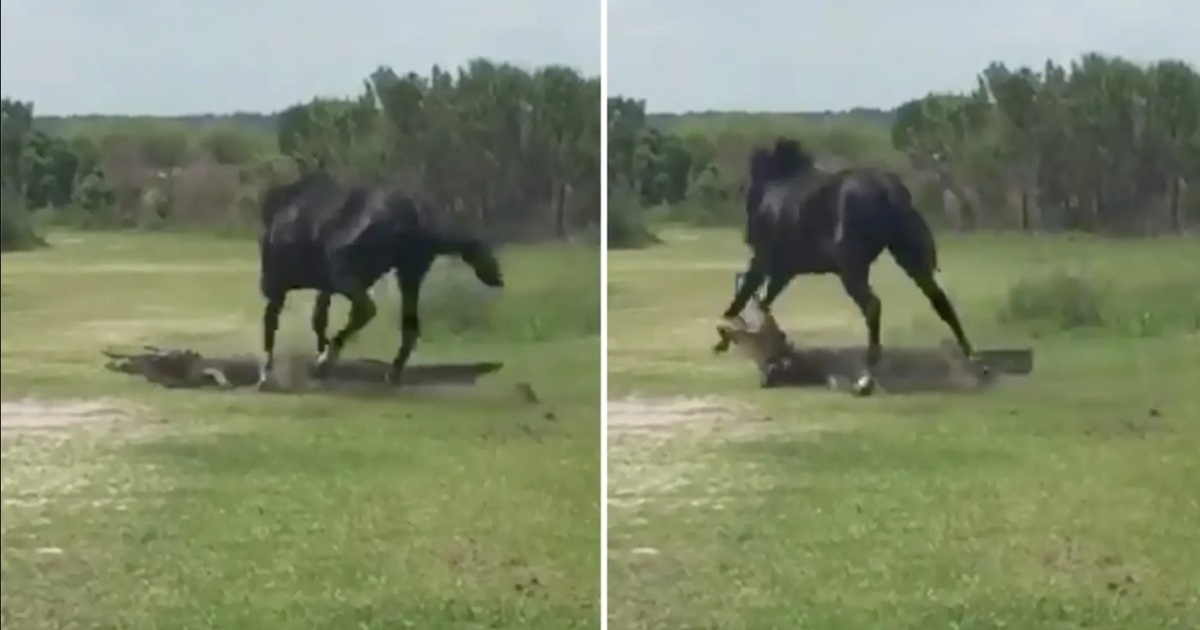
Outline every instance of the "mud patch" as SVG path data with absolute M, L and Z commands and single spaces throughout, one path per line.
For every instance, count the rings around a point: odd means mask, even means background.
M 247 356 L 223 357 L 206 357 L 193 350 L 162 348 L 147 345 L 142 351 L 128 352 L 105 350 L 101 352 L 108 360 L 104 367 L 110 371 L 140 376 L 151 382 L 168 388 L 217 389 L 242 389 L 297 393 L 308 392 L 338 392 L 368 395 L 407 393 L 416 390 L 426 393 L 450 393 L 474 385 L 477 379 L 500 369 L 504 363 L 492 362 L 464 364 L 427 364 L 406 366 L 399 384 L 392 383 L 388 375 L 391 369 L 390 362 L 366 359 L 341 360 L 331 365 L 322 376 L 313 356 L 305 354 L 292 354 L 279 357 L 267 383 L 260 387 L 260 362 L 258 358 Z M 522 392 L 531 403 L 537 401 L 532 389 L 527 383 L 528 392 Z
M 782 386 L 823 387 L 857 393 L 870 393 L 871 388 L 860 391 L 854 384 L 864 372 L 867 349 L 862 347 L 826 347 L 794 344 L 779 327 L 773 315 L 762 310 L 755 298 L 748 306 L 745 316 L 728 320 L 717 327 L 721 340 L 712 350 L 721 354 L 735 346 L 758 366 L 760 387 L 766 388 Z M 887 347 L 874 371 L 875 382 L 883 391 L 897 393 L 972 391 L 983 391 L 995 384 L 997 375 L 1028 375 L 1033 369 L 1032 349 L 981 350 L 971 359 L 965 358 L 954 342 L 945 340 L 938 349 Z

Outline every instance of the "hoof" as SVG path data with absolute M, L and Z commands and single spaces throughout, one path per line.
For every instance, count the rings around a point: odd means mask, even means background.
M 256 389 L 260 391 L 269 391 L 274 388 L 274 363 L 269 357 L 265 357 L 259 364 L 259 376 L 256 385 Z
M 967 356 L 967 363 L 974 373 L 976 377 L 982 380 L 989 380 L 992 376 L 991 369 L 976 356 Z
M 872 395 L 875 389 L 875 380 L 869 375 L 863 375 L 854 383 L 852 391 L 855 396 L 862 397 L 866 397 Z
M 384 378 L 384 383 L 393 387 L 399 387 L 402 383 L 403 373 L 403 369 L 393 367 L 386 372 Z
M 337 353 L 333 352 L 330 347 L 320 353 L 315 361 L 314 376 L 319 379 L 327 377 L 333 365 L 337 359 Z

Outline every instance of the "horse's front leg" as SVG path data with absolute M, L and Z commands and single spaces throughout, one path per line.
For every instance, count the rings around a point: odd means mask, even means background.
M 271 378 L 274 366 L 274 353 L 277 333 L 279 326 L 280 316 L 286 301 L 286 291 L 273 291 L 268 294 L 263 313 L 262 328 L 263 355 L 260 364 L 258 385 L 259 389 L 268 389 L 271 384 Z
M 743 275 L 742 283 L 736 292 L 732 301 L 723 314 L 723 318 L 731 319 L 741 314 L 751 298 L 755 295 L 767 278 L 767 274 L 756 262 L 752 262 L 749 268 Z
M 417 344 L 420 334 L 419 305 L 420 291 L 424 278 L 424 273 L 408 272 L 403 272 L 397 275 L 401 299 L 401 344 L 392 362 L 388 377 L 390 382 L 398 385 L 408 361 Z
M 722 316 L 725 320 L 729 320 L 739 316 L 751 298 L 759 289 L 767 277 L 761 266 L 756 261 L 752 261 L 750 267 L 743 275 L 742 282 L 735 294 L 733 300 Z M 714 353 L 721 353 L 727 351 L 732 342 L 731 338 L 718 326 L 719 341 L 712 349 Z
M 759 308 L 765 313 L 769 313 L 773 303 L 789 284 L 792 278 L 792 275 L 776 274 L 769 277 L 767 283 L 767 288 L 764 296 L 759 303 Z
M 323 355 L 329 345 L 328 332 L 328 323 L 332 297 L 332 293 L 323 290 L 319 292 L 315 302 L 312 314 L 311 323 L 312 329 L 316 337 L 317 345 L 317 352 L 318 356 Z

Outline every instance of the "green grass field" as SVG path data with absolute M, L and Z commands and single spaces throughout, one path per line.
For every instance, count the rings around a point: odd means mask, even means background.
M 444 320 L 437 314 L 465 301 L 472 277 L 462 264 L 448 263 L 425 305 L 426 338 L 413 363 L 447 360 L 504 360 L 507 366 L 467 392 L 418 392 L 369 401 L 340 396 L 168 390 L 102 369 L 102 346 L 185 345 L 205 351 L 258 352 L 260 311 L 253 242 L 186 235 L 55 233 L 47 250 L 4 256 L 2 265 L 3 475 L 2 628 L 14 630 L 85 628 L 331 628 L 599 628 L 599 250 L 563 245 L 504 251 L 508 289 L 487 309 Z M 398 341 L 395 288 L 381 299 L 380 316 L 343 355 L 390 358 Z M 281 347 L 312 352 L 308 319 L 312 293 L 291 296 L 281 334 Z M 533 406 L 515 393 L 517 382 L 530 382 L 543 401 Z M 337 301 L 331 329 L 344 323 L 345 303 Z
M 717 318 L 731 297 L 733 272 L 740 271 L 746 256 L 736 232 L 666 230 L 663 246 L 609 254 L 609 628 L 811 628 L 823 630 L 877 628 L 1105 628 L 1200 628 L 1200 256 L 1200 242 L 1175 240 L 1115 242 L 1079 237 L 941 236 L 942 280 L 978 347 L 1035 346 L 1035 374 L 980 394 L 923 394 L 860 399 L 824 390 L 759 390 L 753 364 L 736 356 L 711 356 Z M 782 326 L 799 338 L 864 343 L 862 320 L 834 277 L 794 281 L 775 308 Z M 886 256 L 875 266 L 874 283 L 883 301 L 884 343 L 933 343 L 950 336 L 922 297 Z

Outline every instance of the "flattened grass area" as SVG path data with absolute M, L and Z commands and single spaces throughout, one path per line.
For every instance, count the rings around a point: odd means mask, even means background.
M 727 303 L 746 254 L 735 231 L 666 230 L 664 246 L 609 254 L 610 494 L 609 620 L 611 628 L 1023 628 L 1200 628 L 1200 398 L 1200 242 L 1179 240 L 1115 241 L 1079 237 L 941 236 L 943 281 L 979 348 L 1031 345 L 1036 349 L 1035 373 L 982 394 L 887 395 L 863 400 L 820 390 L 759 390 L 751 362 L 731 355 L 712 357 L 716 319 Z M 818 338 L 861 345 L 865 337 L 858 312 L 833 277 L 795 280 L 776 307 L 781 324 L 802 342 Z M 875 266 L 874 283 L 884 303 L 885 343 L 933 343 L 950 336 L 914 287 L 886 256 Z M 1103 288 L 1090 327 L 1065 330 L 1046 325 L 1064 305 L 1022 306 L 1026 321 L 1005 317 L 1011 287 L 1056 283 L 1067 274 Z M 684 397 L 702 397 L 708 407 L 667 414 Z
M 5 430 L 3 442 L 3 627 L 11 630 L 63 628 L 595 628 L 599 626 L 599 250 L 589 246 L 516 247 L 502 253 L 510 287 L 486 309 L 446 287 L 468 287 L 474 277 L 460 262 L 445 263 L 425 313 L 429 333 L 413 362 L 503 360 L 507 366 L 469 391 L 414 391 L 388 398 L 169 390 L 102 369 L 102 346 L 190 346 L 207 353 L 258 352 L 260 309 L 254 242 L 183 235 L 57 234 L 47 250 L 3 256 L 2 397 L 29 405 L 93 400 L 117 417 L 46 430 Z M 380 297 L 380 315 L 344 355 L 389 358 L 398 342 L 395 287 Z M 310 293 L 295 293 L 284 316 L 281 346 L 311 353 Z M 454 305 L 471 305 L 478 327 L 452 336 L 436 315 Z M 517 383 L 529 382 L 543 401 L 532 405 L 515 392 Z M 344 323 L 346 305 L 336 301 L 331 329 Z

